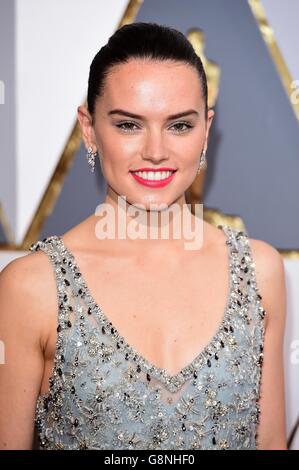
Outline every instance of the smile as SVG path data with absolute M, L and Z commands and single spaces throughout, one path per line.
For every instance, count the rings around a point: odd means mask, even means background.
M 163 171 L 158 170 L 154 171 L 132 171 L 130 172 L 136 181 L 141 184 L 146 186 L 153 187 L 161 187 L 166 185 L 170 183 L 174 177 L 176 170 L 169 170 Z

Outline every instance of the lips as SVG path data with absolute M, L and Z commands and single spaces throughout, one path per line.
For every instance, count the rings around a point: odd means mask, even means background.
M 153 172 L 164 171 L 176 171 L 177 169 L 166 167 L 163 167 L 159 168 L 141 168 L 134 170 L 129 170 L 132 172 L 139 172 L 144 171 L 148 172 L 153 171 Z
M 163 168 L 152 170 L 154 169 L 145 169 L 143 168 L 136 171 L 132 171 L 130 172 L 135 180 L 141 185 L 153 188 L 158 188 L 163 187 L 167 185 L 171 182 L 174 177 L 177 170 L 174 170 L 170 168 Z M 154 179 L 153 176 L 155 172 L 166 173 L 162 179 Z M 168 171 L 168 177 L 166 174 Z M 138 174 L 135 173 L 142 173 Z

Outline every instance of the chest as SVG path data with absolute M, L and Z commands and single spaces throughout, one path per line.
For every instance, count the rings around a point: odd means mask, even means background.
M 124 260 L 102 259 L 100 270 L 91 258 L 82 258 L 80 266 L 91 295 L 113 325 L 129 344 L 135 348 L 141 355 L 158 367 L 165 368 L 170 373 L 176 373 L 192 360 L 199 351 L 204 348 L 216 331 L 223 317 L 229 293 L 229 271 L 227 255 L 225 252 L 221 258 L 209 256 L 199 259 L 187 259 L 177 264 L 166 262 L 164 258 L 134 263 Z

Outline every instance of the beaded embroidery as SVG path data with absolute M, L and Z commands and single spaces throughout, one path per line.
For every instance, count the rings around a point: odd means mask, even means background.
M 262 305 L 256 281 L 255 266 L 247 233 L 228 226 L 219 226 L 226 233 L 229 259 L 229 292 L 222 320 L 211 340 L 194 359 L 177 374 L 171 375 L 164 369 L 156 367 L 139 354 L 118 332 L 92 296 L 73 255 L 59 236 L 54 235 L 31 245 L 30 251 L 43 251 L 49 257 L 54 269 L 57 287 L 58 319 L 56 349 L 52 374 L 49 383 L 49 392 L 39 396 L 36 406 L 35 422 L 41 449 L 240 449 L 257 449 L 257 428 L 259 421 L 259 401 L 265 327 L 264 320 L 266 313 Z

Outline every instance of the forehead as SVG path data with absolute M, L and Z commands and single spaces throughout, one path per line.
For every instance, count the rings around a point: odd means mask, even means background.
M 172 107 L 177 110 L 178 104 L 184 107 L 200 105 L 203 101 L 200 80 L 197 70 L 193 67 L 181 62 L 131 59 L 129 62 L 115 66 L 111 68 L 105 82 L 105 89 L 103 97 L 104 101 L 107 106 L 121 106 L 140 111 L 140 107 L 155 109 L 161 111 L 167 107 L 167 111 Z

